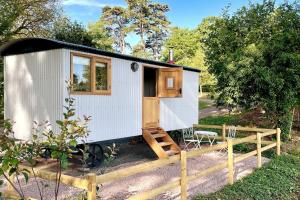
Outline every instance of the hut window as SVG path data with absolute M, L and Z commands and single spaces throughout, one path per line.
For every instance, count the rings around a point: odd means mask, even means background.
M 91 78 L 90 80 L 91 74 L 91 70 L 90 65 L 91 67 L 91 59 L 89 58 L 74 56 L 73 59 L 73 90 L 76 91 L 91 91 Z
M 111 61 L 108 59 L 92 56 L 79 54 L 75 53 L 71 53 L 71 79 L 73 87 L 72 88 L 72 93 L 81 94 L 100 94 L 107 95 L 111 93 Z
M 95 67 L 95 78 L 96 90 L 107 90 L 108 88 L 108 68 L 107 63 L 100 62 L 96 62 Z
M 158 97 L 182 97 L 182 76 L 183 72 L 182 68 L 160 68 L 158 71 Z

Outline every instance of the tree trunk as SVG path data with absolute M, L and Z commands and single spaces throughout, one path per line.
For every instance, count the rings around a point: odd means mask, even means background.
M 290 135 L 292 132 L 293 124 L 294 118 L 295 108 L 293 108 L 291 121 L 290 126 Z
M 202 87 L 201 79 L 201 76 L 199 76 L 199 92 L 200 98 L 203 94 Z
M 141 43 L 143 48 L 143 52 L 146 52 L 146 47 L 144 37 L 144 27 L 142 23 L 140 26 L 140 28 L 141 34 L 140 32 L 141 39 Z
M 281 133 L 283 141 L 290 139 L 291 135 L 292 126 L 293 122 L 292 123 L 293 118 L 292 113 L 293 115 L 293 110 L 289 110 L 291 111 L 284 113 L 280 112 L 275 116 L 278 116 L 277 121 L 277 127 L 281 128 L 282 134 Z
M 158 61 L 159 60 L 158 49 L 157 43 L 155 43 L 153 47 L 153 56 L 156 61 Z
M 199 94 L 201 98 L 203 94 L 202 88 L 202 84 L 200 82 L 199 87 Z
M 123 34 L 121 34 L 121 36 L 120 41 L 121 39 L 120 44 L 120 48 L 121 54 L 125 54 L 125 39 Z

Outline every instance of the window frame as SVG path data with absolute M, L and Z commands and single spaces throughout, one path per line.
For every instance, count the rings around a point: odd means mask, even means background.
M 73 87 L 71 89 L 71 94 L 82 95 L 111 95 L 111 59 L 103 57 L 86 54 L 83 53 L 71 52 L 70 57 L 70 77 L 71 83 L 73 86 L 73 73 L 74 69 L 73 61 L 73 57 L 76 56 L 90 59 L 90 73 L 91 75 L 90 79 L 91 87 L 90 85 L 91 91 L 75 91 L 74 92 Z M 96 69 L 96 62 L 105 63 L 107 66 L 107 90 L 96 90 L 96 73 L 95 75 Z
M 167 90 L 176 90 L 176 77 L 174 76 L 166 76 L 166 80 L 165 85 L 166 83 L 165 88 Z M 174 87 L 168 87 L 168 79 L 172 79 L 172 86 Z
M 183 68 L 181 67 L 175 68 L 159 68 L 158 71 L 158 97 L 161 98 L 179 98 L 183 96 L 182 92 L 183 80 Z M 174 83 L 173 88 L 168 88 L 167 85 L 167 78 L 170 77 L 174 77 Z M 167 74 L 170 73 L 172 74 Z

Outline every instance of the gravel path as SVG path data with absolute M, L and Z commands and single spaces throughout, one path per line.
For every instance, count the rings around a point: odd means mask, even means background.
M 98 194 L 99 198 L 106 200 L 120 200 L 128 198 L 130 196 L 138 193 L 156 188 L 169 182 L 176 179 L 180 173 L 180 166 L 179 163 L 173 164 L 144 173 L 121 179 L 110 183 L 106 183 L 100 186 L 100 190 Z M 218 190 L 227 184 L 227 170 L 225 169 L 196 180 L 189 184 L 188 191 L 188 196 L 190 200 L 200 194 L 207 194 Z M 226 156 L 220 157 L 219 153 L 210 153 L 199 157 L 188 159 L 187 165 L 188 175 L 193 175 L 197 170 L 206 169 L 209 167 L 226 160 Z M 239 179 L 251 173 L 256 166 L 256 157 L 252 157 L 235 165 L 235 180 Z M 63 185 L 62 184 L 59 199 L 73 199 L 84 191 Z M 43 194 L 45 194 L 45 200 L 53 199 L 53 193 L 54 183 L 52 182 L 38 179 L 43 183 Z M 180 199 L 180 193 L 179 188 L 177 188 L 160 195 L 154 200 Z M 38 199 L 38 193 L 36 189 L 36 182 L 30 181 L 24 188 L 26 196 L 30 196 Z M 264 158 L 263 163 L 267 162 L 269 160 Z M 134 166 L 134 162 L 129 164 Z
M 134 194 L 156 188 L 169 182 L 176 179 L 180 172 L 180 164 L 172 164 L 149 172 L 128 177 L 115 182 L 103 184 L 100 188 L 100 195 L 102 199 L 115 199 L 113 200 L 125 199 Z M 225 168 L 224 170 L 214 173 L 208 176 L 196 180 L 189 184 L 188 191 L 189 200 L 200 194 L 207 194 L 218 190 L 227 184 L 227 171 Z M 210 153 L 200 157 L 189 159 L 187 165 L 188 175 L 192 175 L 197 171 L 203 169 L 207 169 L 208 167 L 226 160 L 226 157 L 221 157 L 216 153 Z M 252 157 L 235 165 L 235 180 L 239 179 L 251 173 L 256 166 L 256 157 Z M 158 200 L 165 199 L 180 199 L 180 193 L 179 188 L 167 192 L 154 198 Z M 264 164 L 269 159 L 263 159 Z
M 210 116 L 216 116 L 225 115 L 229 113 L 229 110 L 225 108 L 217 108 L 214 103 L 214 100 L 209 99 L 205 98 L 199 98 L 199 101 L 205 102 L 210 106 L 204 109 L 200 109 L 199 112 L 199 119 L 200 119 Z
M 214 106 L 211 106 L 211 107 L 203 109 L 199 111 L 199 119 L 200 119 L 210 116 L 214 116 L 227 115 L 229 113 L 228 109 L 222 108 L 221 109 Z
M 120 200 L 125 199 L 130 196 L 138 193 L 156 188 L 169 182 L 176 179 L 180 173 L 180 167 L 179 163 L 176 163 L 144 173 L 139 174 L 101 185 L 98 193 L 99 199 L 109 200 L 107 199 Z M 115 170 L 151 161 L 157 159 L 152 150 L 144 143 L 138 143 L 134 145 L 124 144 L 118 145 L 119 149 L 118 158 L 113 161 L 107 166 L 104 168 L 106 173 Z M 207 194 L 218 190 L 227 184 L 227 172 L 225 168 L 224 170 L 214 173 L 208 176 L 196 180 L 189 184 L 188 191 L 189 200 L 200 194 Z M 225 161 L 227 158 L 226 156 L 220 157 L 219 153 L 210 153 L 199 157 L 188 159 L 187 166 L 189 176 L 199 170 L 203 170 L 218 163 Z M 256 157 L 252 157 L 235 165 L 235 179 L 239 179 L 249 174 L 256 166 Z M 62 184 L 59 195 L 59 199 L 79 199 L 75 197 L 83 193 L 83 190 L 70 187 Z M 53 192 L 54 186 L 54 182 L 38 179 L 39 182 L 43 184 L 42 191 L 45 197 L 44 200 L 50 200 L 54 199 Z M 24 189 L 25 195 L 38 199 L 39 197 L 35 182 L 31 179 L 25 186 Z M 180 193 L 179 188 L 167 192 L 155 198 L 155 200 L 176 199 L 180 199 Z M 78 170 L 78 165 L 73 161 L 73 166 L 62 173 L 75 176 L 80 176 L 84 174 Z M 103 166 L 91 170 L 91 172 L 99 173 L 104 167 Z M 267 162 L 267 159 L 263 159 L 263 162 Z M 0 189 L 2 192 L 4 187 Z

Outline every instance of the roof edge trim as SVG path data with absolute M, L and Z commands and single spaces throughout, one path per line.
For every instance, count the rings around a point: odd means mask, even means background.
M 15 55 L 20 54 L 29 53 L 48 50 L 59 49 L 66 49 L 80 51 L 105 56 L 133 61 L 140 62 L 147 64 L 156 65 L 167 67 L 183 67 L 184 70 L 195 72 L 200 72 L 200 70 L 186 66 L 184 66 L 157 61 L 145 59 L 127 55 L 105 51 L 87 46 L 70 43 L 65 42 L 56 40 L 41 38 L 23 38 L 21 39 L 13 40 L 5 44 L 0 47 L 0 55 L 3 56 Z

